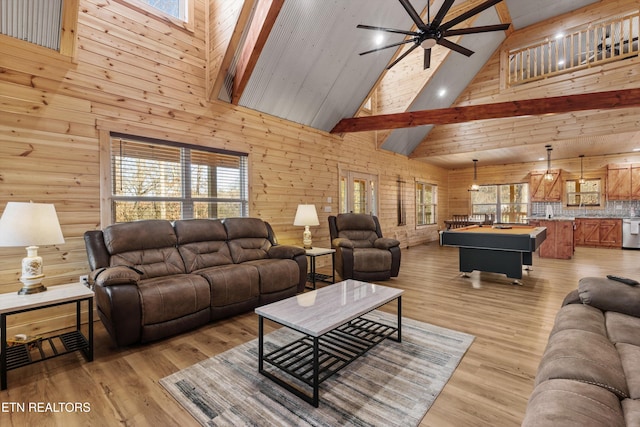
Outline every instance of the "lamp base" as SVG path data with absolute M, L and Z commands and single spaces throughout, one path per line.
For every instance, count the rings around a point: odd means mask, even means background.
M 41 285 L 33 286 L 24 286 L 19 292 L 18 290 L 18 295 L 25 295 L 38 293 L 46 291 L 47 289 L 44 285 L 40 284 Z

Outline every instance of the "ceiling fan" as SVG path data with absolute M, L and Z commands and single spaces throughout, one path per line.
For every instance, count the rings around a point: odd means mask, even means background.
M 450 29 L 456 25 L 495 5 L 504 0 L 489 0 L 450 20 L 445 23 L 441 23 L 456 0 L 446 0 L 432 21 L 430 17 L 430 8 L 428 2 L 427 9 L 427 23 L 424 22 L 408 0 L 399 0 L 416 25 L 417 31 L 410 31 L 366 25 L 357 25 L 357 28 L 403 34 L 411 37 L 400 42 L 359 53 L 363 55 L 413 42 L 411 47 L 386 67 L 389 69 L 399 62 L 420 45 L 424 50 L 424 69 L 430 68 L 431 58 L 431 48 L 438 44 L 470 57 L 474 52 L 460 45 L 446 39 L 446 37 L 487 32 L 508 30 L 510 23 L 494 25 L 481 26 L 458 29 Z

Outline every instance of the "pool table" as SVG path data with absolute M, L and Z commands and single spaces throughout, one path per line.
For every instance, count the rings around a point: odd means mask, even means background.
M 460 271 L 464 273 L 470 273 L 475 270 L 505 274 L 519 284 L 522 277 L 522 269 L 523 265 L 531 266 L 533 254 L 546 238 L 546 228 L 523 225 L 475 225 L 466 227 L 440 231 L 440 245 L 459 247 L 459 259 Z

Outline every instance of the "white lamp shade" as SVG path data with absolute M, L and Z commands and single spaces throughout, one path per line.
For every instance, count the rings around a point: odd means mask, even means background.
M 0 246 L 7 247 L 19 247 L 60 244 L 64 243 L 64 239 L 55 209 L 54 204 L 12 202 L 8 202 L 0 220 Z
M 319 221 L 316 210 L 315 205 L 309 204 L 302 204 L 298 205 L 296 214 L 293 225 L 296 226 L 315 226 L 319 225 Z

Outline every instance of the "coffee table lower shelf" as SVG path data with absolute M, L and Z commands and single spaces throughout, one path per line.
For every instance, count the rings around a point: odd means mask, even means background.
M 259 316 L 259 372 L 289 391 L 316 407 L 319 407 L 318 389 L 320 384 L 327 379 L 385 339 L 396 333 L 395 341 L 401 341 L 401 324 L 396 327 L 384 324 L 362 317 L 354 319 L 319 337 L 305 335 L 301 338 L 266 354 L 263 354 L 264 345 L 263 336 L 263 317 Z M 314 394 L 310 396 L 291 383 L 265 369 L 263 362 L 266 362 L 312 388 Z

